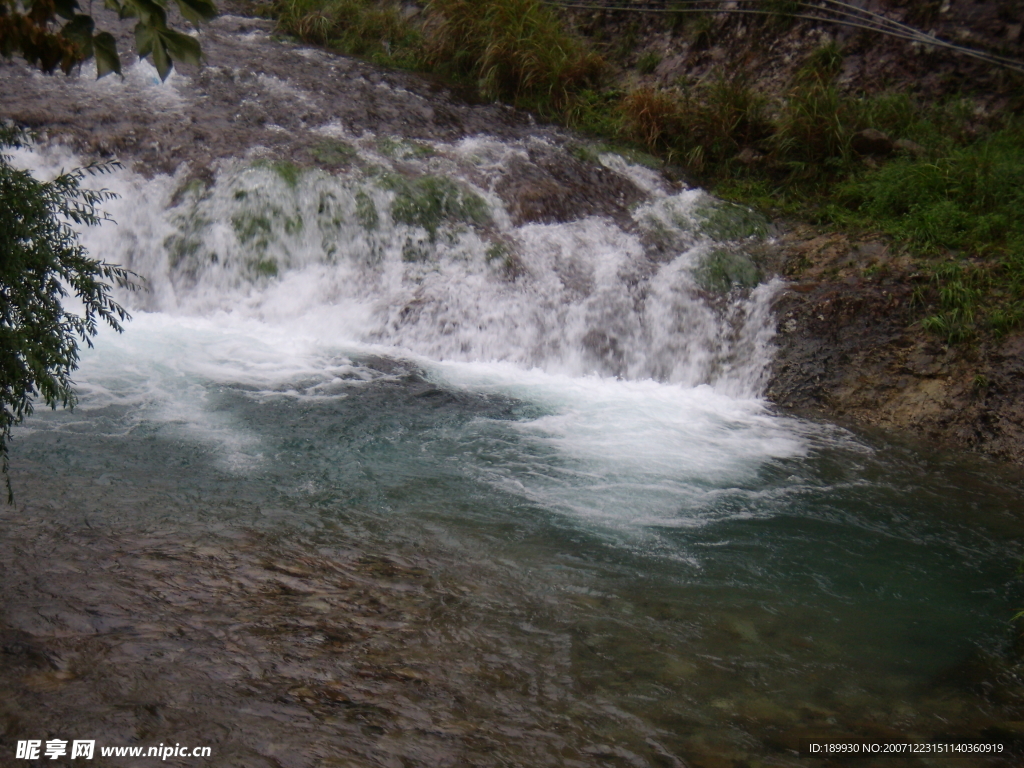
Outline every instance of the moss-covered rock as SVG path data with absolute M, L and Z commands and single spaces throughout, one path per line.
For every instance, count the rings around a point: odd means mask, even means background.
M 426 229 L 432 242 L 435 238 L 439 228 L 446 223 L 459 223 L 484 226 L 491 218 L 487 204 L 481 197 L 463 188 L 448 178 L 428 175 L 411 178 L 392 173 L 381 176 L 381 184 L 395 193 L 391 208 L 391 215 L 396 222 Z
M 724 248 L 715 248 L 708 251 L 700 260 L 694 272 L 698 284 L 705 290 L 716 293 L 724 293 L 736 288 L 750 289 L 759 284 L 762 276 L 759 268 L 749 255 L 741 251 Z

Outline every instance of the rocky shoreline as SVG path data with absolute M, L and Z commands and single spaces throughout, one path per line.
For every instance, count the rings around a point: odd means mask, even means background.
M 800 413 L 907 434 L 939 447 L 976 451 L 1016 465 L 1024 464 L 1024 334 L 1015 333 L 998 340 L 951 345 L 921 328 L 921 308 L 915 304 L 915 292 L 924 281 L 908 255 L 881 239 L 860 239 L 845 233 L 822 233 L 806 225 L 794 225 L 778 238 L 769 259 L 772 269 L 790 282 L 775 304 L 778 321 L 777 349 L 767 395 L 777 405 Z

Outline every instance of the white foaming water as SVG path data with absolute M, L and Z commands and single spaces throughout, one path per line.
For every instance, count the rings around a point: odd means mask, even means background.
M 770 415 L 762 400 L 731 397 L 704 385 L 692 388 L 652 381 L 627 381 L 594 376 L 576 377 L 520 369 L 504 364 L 449 364 L 436 367 L 432 375 L 441 382 L 478 391 L 493 391 L 545 406 L 552 414 L 514 424 L 516 431 L 536 450 L 520 452 L 508 463 L 516 465 L 514 473 L 500 463 L 480 470 L 495 486 L 524 495 L 544 507 L 566 510 L 605 524 L 677 527 L 699 525 L 722 516 L 715 503 L 723 487 L 750 502 L 757 494 L 757 471 L 767 461 L 804 456 L 808 448 L 805 438 L 791 421 Z
M 722 250 L 698 228 L 714 201 L 698 190 L 662 196 L 637 210 L 637 232 L 628 232 L 606 219 L 592 217 L 568 223 L 512 226 L 501 202 L 486 188 L 500 172 L 500 147 L 465 144 L 415 163 L 416 150 L 391 141 L 390 152 L 402 158 L 390 169 L 375 165 L 339 177 L 271 162 L 239 163 L 222 169 L 213 187 L 166 178 L 147 182 L 129 173 L 116 174 L 109 186 L 122 197 L 109 208 L 119 227 L 106 226 L 84 233 L 89 250 L 133 269 L 148 280 L 148 292 L 125 299 L 141 309 L 202 316 L 222 310 L 300 329 L 315 325 L 327 339 L 394 345 L 438 360 L 505 361 L 575 375 L 597 374 L 711 387 L 746 397 L 759 393 L 773 335 L 768 313 L 773 287 L 760 287 L 741 300 L 709 302 L 697 276 L 699 266 Z M 490 154 L 474 182 L 453 180 L 456 158 Z M 671 257 L 648 258 L 640 233 L 650 230 L 663 239 Z
M 351 387 L 383 375 L 351 361 L 369 354 L 406 358 L 443 386 L 512 397 L 537 406 L 547 415 L 506 426 L 535 449 L 509 456 L 506 466 L 467 462 L 467 473 L 541 504 L 609 523 L 676 526 L 704 523 L 716 493 L 752 482 L 764 462 L 803 455 L 807 442 L 789 421 L 771 416 L 758 398 L 770 353 L 772 283 L 716 300 L 699 286 L 698 271 L 719 246 L 699 229 L 716 203 L 698 190 L 669 195 L 646 170 L 633 170 L 653 199 L 636 210 L 636 232 L 596 216 L 569 223 L 514 226 L 490 187 L 508 157 L 522 148 L 485 138 L 432 147 L 365 136 L 347 142 L 373 150 L 374 164 L 337 176 L 266 162 L 226 164 L 211 187 L 185 183 L 184 177 L 146 180 L 125 170 L 102 178 L 121 197 L 108 207 L 116 222 L 83 233 L 89 252 L 137 271 L 147 281 L 146 291 L 121 297 L 137 315 L 122 338 L 102 333 L 95 353 L 86 353 L 78 376 L 85 410 L 112 404 L 131 406 L 132 420 L 169 424 L 177 435 L 217 447 L 228 470 L 254 473 L 274 450 L 256 431 L 208 405 L 209 393 L 221 386 L 246 388 L 259 397 L 346 397 Z M 67 153 L 23 151 L 18 160 L 43 177 L 77 164 Z M 660 259 L 648 259 L 641 235 L 656 231 L 663 243 Z M 453 181 L 467 157 L 474 173 Z

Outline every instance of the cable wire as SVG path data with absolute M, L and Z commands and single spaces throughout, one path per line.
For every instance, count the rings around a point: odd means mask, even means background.
M 711 0 L 675 0 L 669 5 L 663 2 L 635 2 L 625 5 L 622 0 L 540 0 L 546 4 L 566 9 L 620 11 L 650 13 L 716 13 L 779 16 L 829 23 L 876 32 L 915 43 L 947 49 L 987 63 L 1024 73 L 1024 62 L 1011 58 L 952 43 L 875 12 L 865 10 L 840 0 L 820 0 L 813 2 L 792 1 L 798 12 L 788 13 L 749 6 L 763 4 L 762 0 L 730 0 L 724 3 Z

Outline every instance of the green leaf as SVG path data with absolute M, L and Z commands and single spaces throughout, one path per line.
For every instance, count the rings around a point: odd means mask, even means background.
M 159 5 L 151 0 L 125 0 L 124 5 L 125 8 L 131 7 L 133 11 L 131 15 L 139 17 L 140 21 L 150 27 L 157 28 L 166 28 L 166 11 Z
M 157 33 L 163 42 L 168 55 L 183 62 L 197 66 L 200 64 L 201 50 L 199 42 L 194 38 L 188 35 L 171 30 L 158 30 Z
M 217 9 L 212 0 L 176 0 L 178 6 L 183 16 L 188 20 L 196 25 L 203 21 L 208 21 L 217 16 Z
M 74 18 L 79 7 L 77 0 L 54 0 L 53 5 L 55 13 L 62 18 L 70 20 Z
M 155 37 L 153 30 L 141 21 L 135 26 L 135 31 L 137 55 L 140 59 L 144 58 L 150 54 L 153 48 L 154 37 Z
M 78 14 L 62 28 L 61 35 L 77 45 L 83 59 L 91 57 L 93 53 L 92 37 L 94 22 L 91 16 Z
M 97 68 L 97 79 L 113 72 L 121 76 L 121 65 L 116 46 L 116 40 L 110 32 L 102 32 L 93 37 L 93 45 Z
M 159 34 L 159 32 L 155 32 L 154 36 L 152 53 L 153 63 L 156 68 L 161 79 L 161 81 L 165 81 L 172 69 L 172 63 L 165 45 L 165 42 Z

